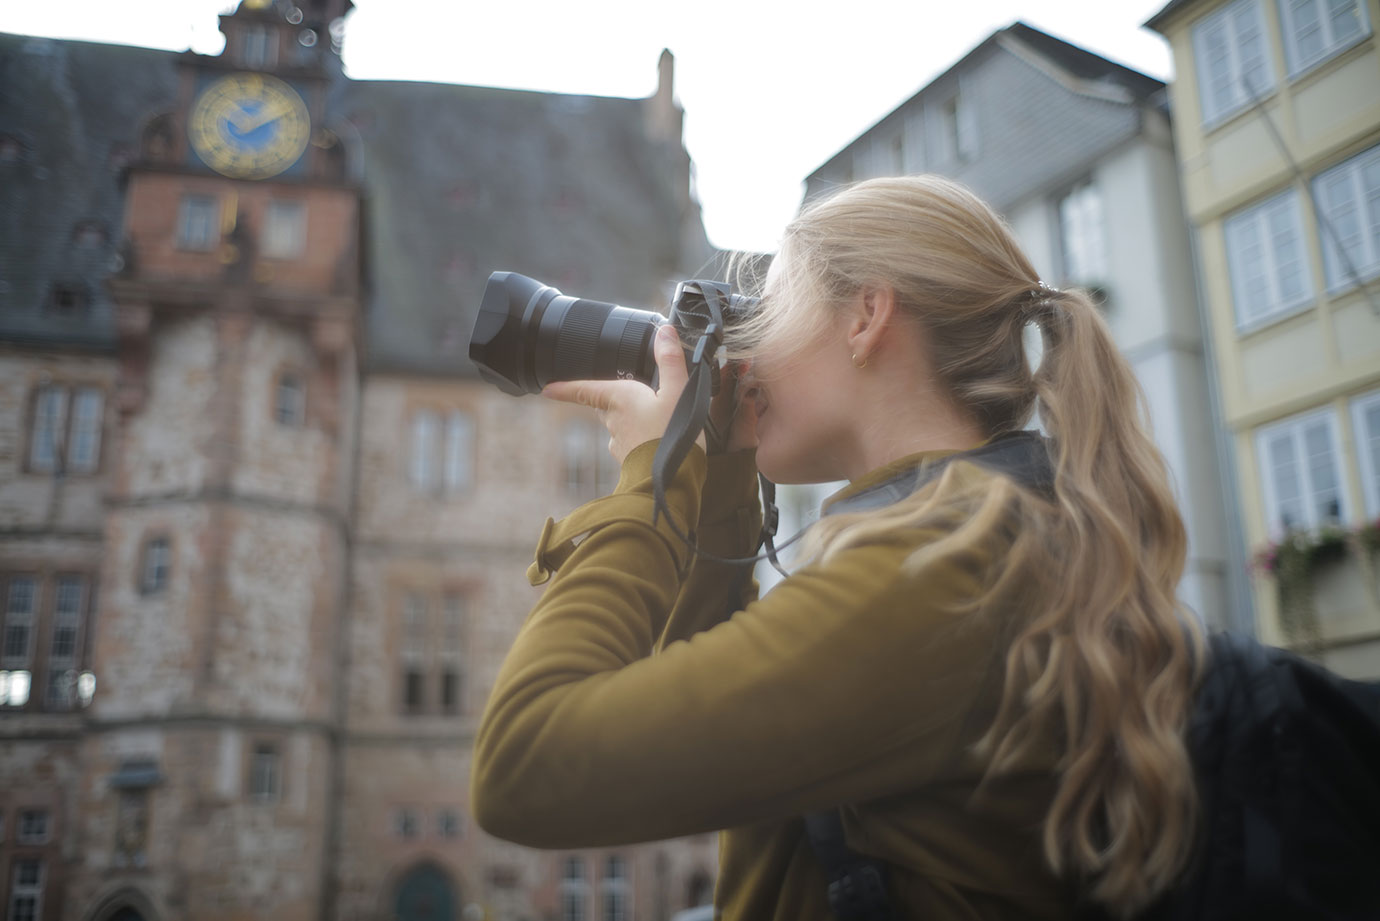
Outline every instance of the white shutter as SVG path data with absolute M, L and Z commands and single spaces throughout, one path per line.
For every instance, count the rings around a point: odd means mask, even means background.
M 1354 435 L 1362 478 L 1367 517 L 1372 520 L 1380 518 L 1380 390 L 1353 400 L 1352 407 Z
M 1303 530 L 1346 521 L 1348 513 L 1335 415 L 1329 408 L 1290 418 L 1260 429 L 1257 434 L 1257 452 L 1269 531 L 1272 537 L 1278 537 L 1289 530 Z

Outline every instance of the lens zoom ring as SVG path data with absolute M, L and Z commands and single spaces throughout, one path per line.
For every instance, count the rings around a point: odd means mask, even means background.
M 554 355 L 554 375 L 551 380 L 576 380 L 587 379 L 591 376 L 595 354 L 601 330 L 610 311 L 610 305 L 580 300 L 570 306 L 558 333 Z

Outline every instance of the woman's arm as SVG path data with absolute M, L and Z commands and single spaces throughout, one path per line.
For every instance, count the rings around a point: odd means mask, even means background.
M 623 479 L 603 518 L 563 562 L 502 667 L 479 729 L 472 772 L 472 800 L 479 824 L 498 836 L 537 847 L 580 847 L 665 838 L 873 798 L 913 788 L 957 762 L 965 713 L 989 680 L 993 636 L 984 623 L 948 612 L 979 589 L 971 571 L 954 567 L 902 576 L 901 563 L 926 535 L 914 532 L 841 552 L 829 564 L 804 569 L 727 621 L 648 657 L 681 588 L 685 547 L 662 526 L 651 525 L 650 464 L 654 442 L 628 456 Z M 705 467 L 704 453 L 693 450 L 668 491 L 668 504 L 679 521 L 696 520 Z

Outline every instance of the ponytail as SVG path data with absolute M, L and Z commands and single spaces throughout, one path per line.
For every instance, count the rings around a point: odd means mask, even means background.
M 1044 336 L 1046 350 L 1034 380 L 1039 415 L 1055 447 L 1055 514 L 1047 518 L 1042 540 L 1060 579 L 1037 614 L 1017 636 L 1007 656 L 1007 682 L 998 715 L 978 748 L 991 754 L 990 770 L 999 771 L 1022 752 L 1021 724 L 1061 723 L 1066 742 L 1062 775 L 1043 829 L 1043 850 L 1052 867 L 1090 879 L 1094 897 L 1120 913 L 1135 911 L 1171 884 L 1184 867 L 1195 827 L 1197 803 L 1184 731 L 1204 651 L 1195 617 L 1179 615 L 1176 591 L 1183 570 L 1187 539 L 1161 456 L 1148 435 L 1141 390 L 1095 306 L 1083 291 L 1040 292 L 1033 316 Z

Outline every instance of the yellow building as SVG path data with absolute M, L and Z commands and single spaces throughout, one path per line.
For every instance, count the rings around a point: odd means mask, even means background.
M 1380 588 L 1377 584 L 1376 521 L 1380 518 L 1380 52 L 1374 30 L 1380 15 L 1378 0 L 1173 0 L 1147 23 L 1172 45 L 1177 75 L 1170 94 L 1186 208 L 1193 233 L 1224 424 L 1230 430 L 1242 530 L 1251 554 L 1260 635 L 1266 641 L 1314 648 L 1329 667 L 1352 677 L 1380 678 Z

